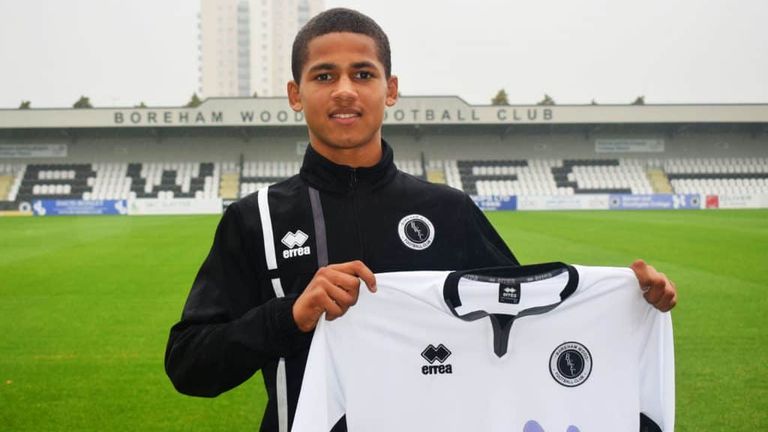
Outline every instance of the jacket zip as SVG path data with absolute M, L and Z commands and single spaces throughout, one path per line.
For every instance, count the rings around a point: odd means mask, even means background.
M 365 262 L 365 253 L 360 225 L 357 197 L 358 193 L 358 185 L 357 168 L 351 168 L 350 173 L 349 184 L 352 195 L 352 199 L 353 215 L 355 228 L 358 238 L 359 256 L 361 261 Z

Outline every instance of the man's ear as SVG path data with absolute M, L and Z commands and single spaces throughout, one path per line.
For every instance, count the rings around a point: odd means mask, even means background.
M 392 75 L 387 80 L 387 90 L 386 105 L 389 107 L 393 106 L 397 102 L 398 96 L 398 80 L 397 76 Z
M 300 94 L 299 89 L 299 84 L 292 80 L 287 83 L 287 93 L 290 107 L 296 112 L 299 112 L 303 110 L 303 106 L 301 102 Z

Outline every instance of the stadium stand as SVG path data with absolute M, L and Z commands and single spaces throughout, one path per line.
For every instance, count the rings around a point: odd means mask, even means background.
M 575 194 L 596 193 L 616 193 L 647 194 L 652 193 L 653 190 L 645 170 L 645 164 L 636 159 L 592 159 L 588 160 L 563 160 L 562 169 L 556 167 L 552 169 L 559 187 L 572 186 Z M 566 173 L 566 181 L 557 181 L 560 173 Z
M 624 193 L 645 194 L 653 191 L 642 161 L 633 159 L 533 159 L 531 160 L 451 161 L 444 165 L 450 167 L 447 176 L 456 184 L 460 183 L 462 189 L 471 194 L 486 195 L 564 195 L 598 193 Z M 451 169 L 455 165 L 457 170 Z
M 421 161 L 417 160 L 396 160 L 395 163 L 398 168 L 403 171 L 411 175 L 418 177 L 422 179 L 426 179 L 425 174 L 424 165 Z
M 301 162 L 267 161 L 248 161 L 243 164 L 242 175 L 240 181 L 240 195 L 244 196 L 254 192 L 259 189 L 287 178 L 298 173 L 301 165 Z
M 613 158 L 609 159 L 526 159 L 492 160 L 432 160 L 425 164 L 418 160 L 400 160 L 395 163 L 404 171 L 417 177 L 463 190 L 472 195 L 534 195 L 545 196 L 616 193 L 625 194 L 676 193 L 723 194 L 768 194 L 768 158 L 648 159 Z M 0 194 L 8 200 L 57 199 L 83 199 L 88 200 L 150 198 L 213 198 L 236 199 L 298 173 L 301 165 L 299 161 L 244 161 L 241 166 L 236 162 L 140 162 L 122 163 L 1 165 L 0 170 Z
M 19 188 L 17 197 L 22 200 L 43 199 L 80 199 L 83 193 L 91 188 L 87 184 L 88 178 L 95 175 L 90 164 L 31 164 L 26 166 L 22 181 Z
M 688 159 L 672 159 L 656 162 L 662 164 L 676 193 L 727 194 L 749 194 L 768 193 L 768 158 L 754 158 L 731 158 L 709 159 L 698 158 Z
M 127 173 L 131 180 L 130 185 L 130 191 L 134 193 L 136 198 L 212 198 L 218 196 L 219 169 L 216 164 L 209 162 L 160 163 L 155 161 L 146 163 L 134 163 L 128 164 Z M 124 183 L 113 183 L 112 186 L 124 187 Z
M 132 179 L 127 176 L 128 165 L 116 163 L 99 163 L 92 166 L 94 176 L 88 178 L 86 182 L 92 190 L 83 192 L 82 199 L 88 200 L 115 199 L 121 199 L 136 198 L 135 193 L 131 195 L 131 189 Z
M 23 175 L 25 166 L 22 164 L 0 163 L 0 200 L 15 201 Z
M 426 172 L 424 174 L 424 179 L 433 183 L 445 184 L 458 189 L 463 189 L 458 171 L 456 161 L 432 160 L 427 162 Z
M 145 163 L 109 163 L 90 164 L 31 164 L 26 166 L 20 178 L 16 199 L 29 201 L 36 199 L 78 199 L 91 200 L 145 198 L 218 198 L 218 171 L 215 163 L 192 163 L 188 162 L 172 163 L 149 162 Z
M 245 196 L 267 186 L 299 173 L 301 162 L 296 161 L 292 162 L 280 161 L 249 161 L 243 163 L 242 174 L 240 181 L 240 196 Z M 405 172 L 424 179 L 424 171 L 420 161 L 416 160 L 401 160 L 394 163 Z
M 36 199 L 79 199 L 90 200 L 152 198 L 170 199 L 177 198 L 212 198 L 237 199 L 261 188 L 285 179 L 299 172 L 301 162 L 292 161 L 244 161 L 241 170 L 236 162 L 138 162 L 124 163 L 110 162 L 90 164 L 29 164 L 18 182 L 18 199 L 28 201 Z M 404 160 L 396 162 L 399 167 L 410 174 L 423 178 L 424 173 L 420 160 Z M 0 175 L 0 184 L 9 183 L 9 191 L 13 189 L 13 173 L 9 164 Z M 17 198 L 9 196 L 8 201 Z M 24 169 L 23 165 L 14 170 Z
M 219 196 L 224 199 L 231 200 L 238 199 L 241 182 L 241 170 L 236 162 L 224 162 L 219 164 L 220 171 Z
M 677 206 L 684 200 L 717 208 L 768 207 L 768 104 L 727 104 L 507 106 L 472 105 L 456 96 L 405 96 L 388 112 L 382 131 L 395 152 L 399 169 L 431 182 L 445 184 L 479 197 L 478 203 L 532 206 L 576 206 L 606 195 L 644 195 L 626 205 L 653 201 L 651 194 L 691 194 L 691 197 L 674 197 Z M 284 98 L 229 99 L 211 98 L 195 109 L 183 107 L 125 108 L 25 110 L 0 109 L 0 212 L 24 212 L 34 205 L 88 207 L 96 203 L 35 203 L 39 200 L 58 199 L 93 201 L 159 199 L 158 203 L 134 201 L 129 208 L 180 209 L 219 204 L 223 207 L 238 198 L 297 173 L 308 144 L 306 124 L 299 115 L 291 116 Z M 198 198 L 198 203 L 159 201 Z M 507 196 L 530 197 L 526 200 L 510 200 Z M 673 202 L 667 195 L 658 202 Z

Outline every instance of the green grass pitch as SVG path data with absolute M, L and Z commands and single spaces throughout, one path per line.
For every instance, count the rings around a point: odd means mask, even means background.
M 190 398 L 176 393 L 163 372 L 163 354 L 169 326 L 177 320 L 193 278 L 210 245 L 218 216 L 178 216 L 170 217 L 92 217 L 0 218 L 0 431 L 110 431 L 257 430 L 265 398 L 259 376 L 242 386 L 215 399 Z M 524 264 L 557 260 L 580 264 L 625 266 L 641 256 L 677 281 L 681 301 L 673 314 L 676 348 L 678 431 L 768 431 L 768 221 L 768 210 L 720 211 L 637 212 L 517 212 L 488 214 L 494 224 Z

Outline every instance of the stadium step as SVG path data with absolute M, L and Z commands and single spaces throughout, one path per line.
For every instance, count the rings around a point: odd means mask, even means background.
M 227 172 L 221 174 L 221 179 L 220 183 L 219 196 L 223 199 L 238 199 L 238 192 L 240 188 L 239 174 L 236 172 Z
M 430 168 L 432 169 L 427 169 L 426 177 L 429 182 L 433 183 L 442 184 L 446 184 L 445 172 L 441 169 L 434 169 Z
M 667 194 L 673 192 L 673 189 L 666 174 L 662 169 L 658 168 L 648 168 L 646 172 L 649 181 L 653 189 L 654 193 L 663 193 Z
M 8 200 L 11 187 L 15 178 L 11 175 L 0 175 L 0 200 Z

